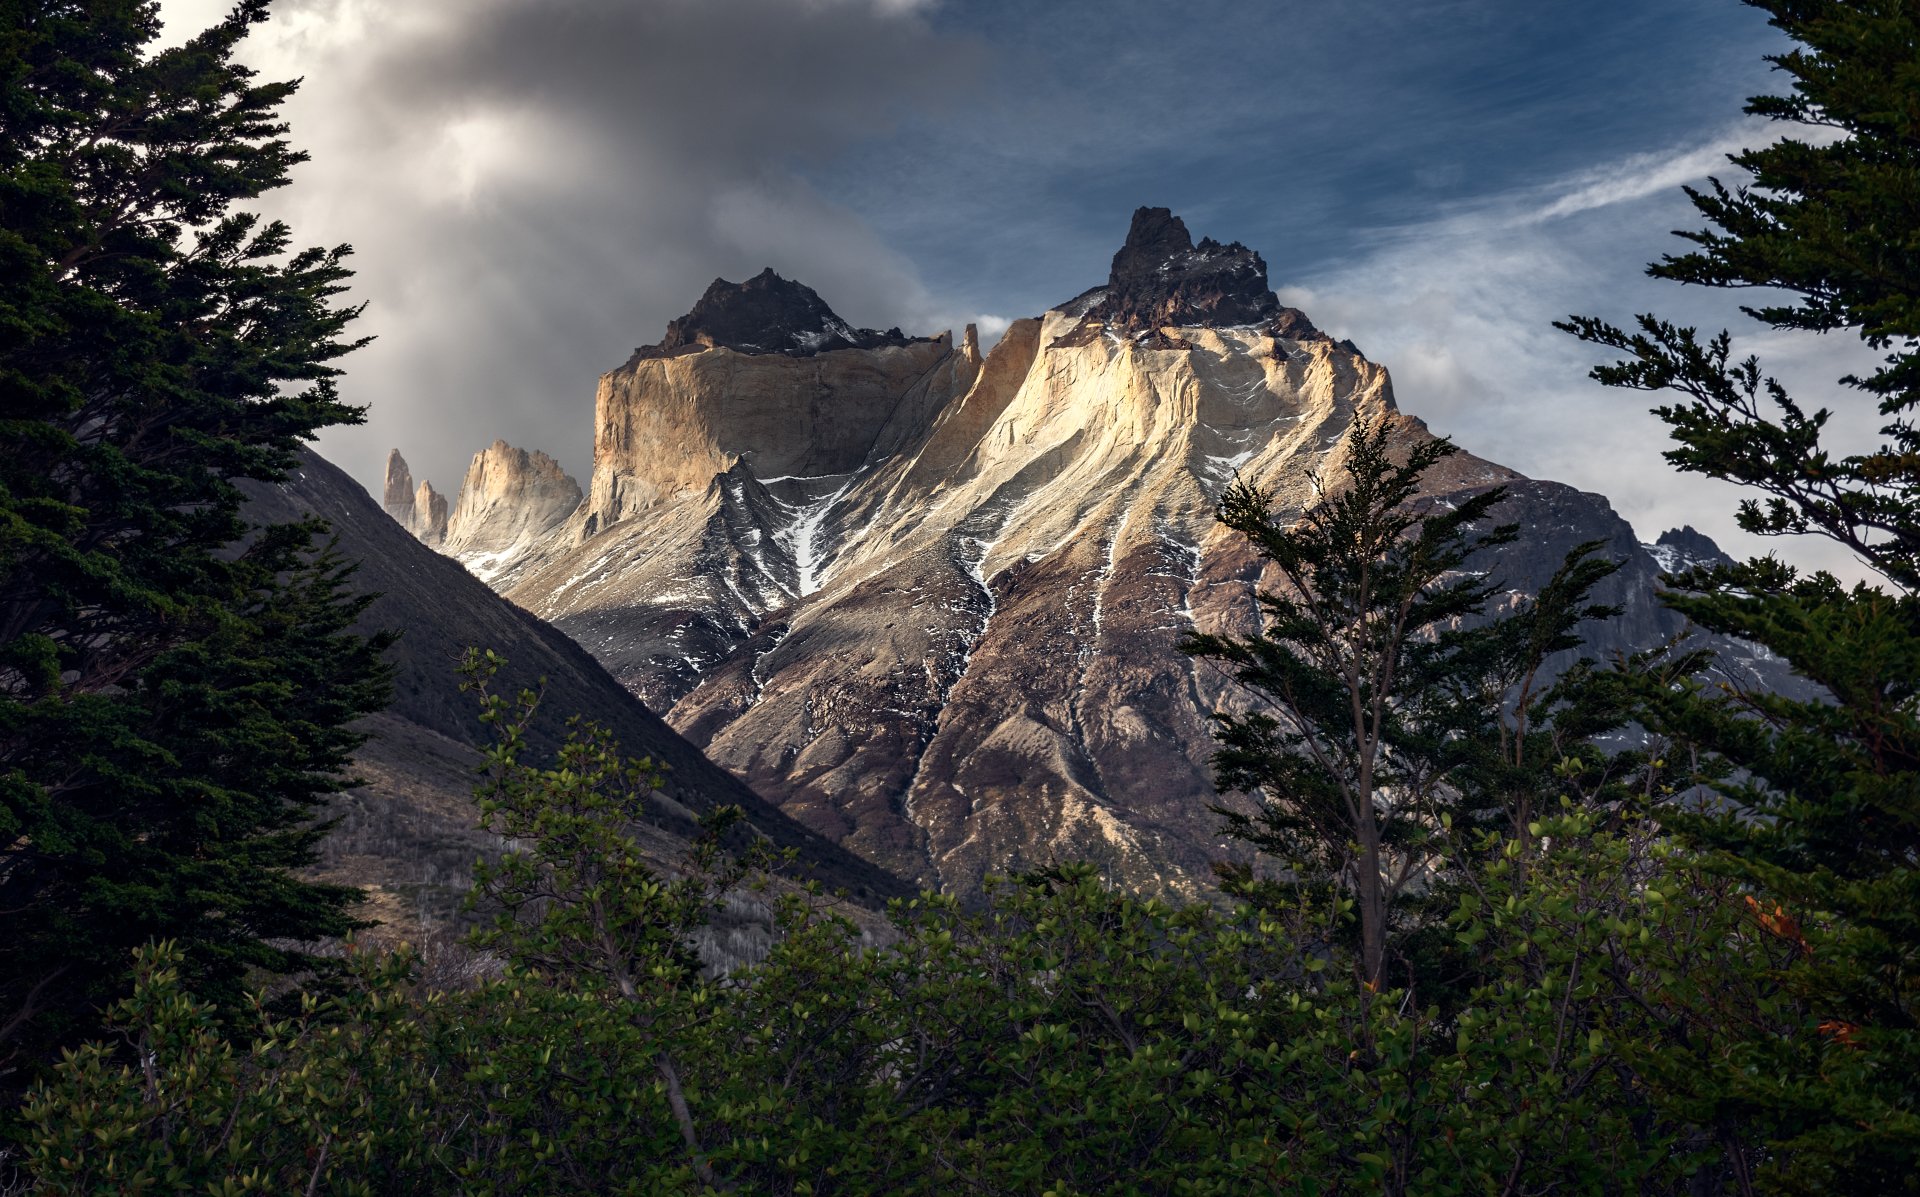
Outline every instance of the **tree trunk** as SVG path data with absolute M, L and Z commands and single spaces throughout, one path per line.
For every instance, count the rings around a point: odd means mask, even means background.
M 1384 970 L 1386 927 L 1386 906 L 1381 875 L 1380 841 L 1369 798 L 1359 829 L 1362 846 L 1361 868 L 1357 889 L 1361 923 L 1363 981 L 1375 989 L 1380 987 Z
M 704 1155 L 678 1073 L 670 1055 L 663 1051 L 656 1060 L 656 1067 L 665 1084 L 670 1108 L 689 1154 L 695 1174 L 707 1188 L 730 1190 L 731 1186 L 722 1185 Z

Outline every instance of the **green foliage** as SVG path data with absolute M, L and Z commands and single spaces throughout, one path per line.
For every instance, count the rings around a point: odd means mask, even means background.
M 525 690 L 512 701 L 487 689 L 504 660 L 471 649 L 462 667 L 464 687 L 477 693 L 496 739 L 485 754 L 486 780 L 477 792 L 480 827 L 522 847 L 496 860 L 476 864 L 473 903 L 492 907 L 495 922 L 475 936 L 476 946 L 498 951 L 517 967 L 603 987 L 631 1002 L 652 982 L 671 987 L 697 979 L 700 964 L 685 944 L 693 929 L 706 923 L 719 899 L 743 880 L 750 869 L 726 854 L 721 839 L 742 817 L 738 808 L 724 807 L 707 817 L 678 878 L 662 878 L 633 834 L 648 795 L 661 781 L 650 759 L 626 759 L 605 728 L 574 718 L 552 768 L 529 765 L 522 760 L 541 698 Z
M 1679 444 L 1666 455 L 1680 469 L 1756 487 L 1768 497 L 1741 504 L 1741 527 L 1760 534 L 1820 533 L 1849 546 L 1902 588 L 1920 585 L 1920 438 L 1907 416 L 1920 400 L 1920 280 L 1914 230 L 1920 229 L 1920 85 L 1913 50 L 1920 19 L 1907 5 L 1859 0 L 1749 0 L 1797 44 L 1770 60 L 1792 80 L 1792 94 L 1750 99 L 1747 112 L 1790 124 L 1791 132 L 1775 143 L 1731 157 L 1752 181 L 1732 189 L 1718 181 L 1688 193 L 1710 228 L 1681 234 L 1701 248 L 1650 267 L 1655 276 L 1715 287 L 1777 289 L 1785 298 L 1741 310 L 1778 330 L 1854 331 L 1873 349 L 1895 349 L 1874 374 L 1840 380 L 1868 391 L 1889 422 L 1882 445 L 1870 453 L 1835 456 L 1820 444 L 1829 411 L 1808 411 L 1750 357 L 1733 361 L 1728 333 L 1703 340 L 1697 332 L 1644 314 L 1631 335 L 1595 317 L 1575 317 L 1558 327 L 1630 356 L 1594 374 L 1609 385 L 1679 392 L 1682 401 L 1657 408 Z
M 513 703 L 487 689 L 503 662 L 496 654 L 469 650 L 462 667 L 465 687 L 477 693 L 496 740 L 486 753 L 487 780 L 478 791 L 481 827 L 524 848 L 476 866 L 474 898 L 497 909 L 494 925 L 474 938 L 478 946 L 502 950 L 511 964 L 562 986 L 611 1000 L 647 1045 L 694 1174 L 713 1183 L 676 1060 L 709 1016 L 710 995 L 688 937 L 752 868 L 724 852 L 720 839 L 743 815 L 735 806 L 709 814 L 678 877 L 664 879 L 647 860 L 632 832 L 647 792 L 660 780 L 650 761 L 626 759 L 605 728 L 575 720 L 552 769 L 528 765 L 521 760 L 540 702 L 538 694 L 524 690 Z
M 0 1101 L 17 1092 L 27 1071 L 97 1025 L 99 1010 L 124 989 L 130 949 L 152 939 L 174 939 L 196 994 L 234 1011 L 246 970 L 308 968 L 310 960 L 286 944 L 345 932 L 352 891 L 295 880 L 320 833 L 311 820 L 359 740 L 344 727 L 385 701 L 380 647 L 349 630 L 362 605 L 341 590 L 348 567 L 314 542 L 318 525 L 248 530 L 234 479 L 278 479 L 314 429 L 358 418 L 334 393 L 332 361 L 355 346 L 342 332 L 357 310 L 339 305 L 345 250 L 289 252 L 289 230 L 229 209 L 281 183 L 297 161 L 273 115 L 292 85 L 257 85 L 231 54 L 265 6 L 254 0 L 187 45 L 148 55 L 158 24 L 153 3 L 17 0 L 0 36 L 0 546 Z
M 182 987 L 178 946 L 164 943 L 136 953 L 133 993 L 108 1012 L 108 1027 L 126 1036 L 133 1059 L 109 1044 L 91 1042 L 65 1057 L 53 1086 L 37 1089 L 24 1110 L 34 1134 L 25 1161 L 38 1183 L 35 1192 L 77 1196 L 191 1192 L 213 1194 L 313 1192 L 321 1179 L 333 1179 L 326 1192 L 368 1193 L 383 1162 L 408 1157 L 421 1124 L 389 1088 L 396 1062 L 417 1051 L 420 1041 L 398 982 L 410 963 L 404 958 L 360 966 L 355 984 L 329 1002 L 307 997 L 295 1018 L 277 1018 L 255 1003 L 251 1046 L 240 1050 L 216 1028 L 214 1009 Z
M 144 1171 L 217 1193 L 262 1188 L 425 1193 L 773 1193 L 1339 1194 L 1688 1193 L 1718 1141 L 1654 1107 L 1640 1066 L 1678 1003 L 1703 1004 L 1709 991 L 1665 970 L 1677 959 L 1724 959 L 1741 944 L 1715 898 L 1665 883 L 1649 839 L 1606 840 L 1573 814 L 1542 825 L 1554 848 L 1527 869 L 1493 868 L 1448 924 L 1488 959 L 1487 977 L 1458 1017 L 1356 984 L 1315 907 L 1174 908 L 1112 891 L 1081 865 L 1003 882 L 977 910 L 931 895 L 893 910 L 893 943 L 878 948 L 804 892 L 779 901 L 784 934 L 766 961 L 702 988 L 662 990 L 646 1027 L 604 989 L 518 971 L 458 993 L 420 993 L 405 981 L 406 961 L 358 967 L 354 988 L 294 1021 L 268 1024 L 252 1048 L 237 1052 L 213 1035 L 171 968 L 143 966 L 140 992 L 117 1014 L 144 1064 L 116 1065 L 103 1047 L 76 1052 L 35 1096 L 28 1162 L 45 1192 L 109 1192 Z M 705 1174 L 688 1152 L 657 1060 L 669 1021 L 688 1111 L 701 1130 Z
M 1744 909 L 1675 871 L 1650 823 L 1566 805 L 1519 839 L 1448 821 L 1440 850 L 1481 863 L 1444 920 L 1446 933 L 1481 962 L 1465 996 L 1444 1010 L 1405 990 L 1362 983 L 1336 929 L 1352 900 L 1296 886 L 1248 903 L 1175 907 L 1115 891 L 1082 864 L 999 881 L 973 909 L 934 894 L 894 906 L 885 932 L 859 928 L 812 891 L 788 889 L 772 901 L 779 935 L 764 961 L 720 977 L 698 965 L 689 943 L 718 896 L 746 874 L 709 836 L 678 869 L 648 863 L 634 827 L 652 773 L 590 726 L 578 724 L 550 767 L 524 761 L 524 735 L 539 698 L 487 693 L 499 659 L 474 653 L 466 670 L 497 736 L 479 791 L 481 819 L 514 849 L 483 876 L 477 899 L 499 915 L 480 941 L 505 955 L 505 972 L 455 992 L 421 989 L 407 959 L 357 962 L 346 985 L 290 1022 L 267 1019 L 247 1051 L 220 1039 L 165 948 L 143 957 L 135 996 L 115 1012 L 135 1062 L 100 1044 L 74 1051 L 33 1097 L 24 1165 L 45 1192 L 122 1192 L 147 1177 L 215 1193 L 296 1187 L 337 1192 L 910 1194 L 966 1191 L 1083 1194 L 1686 1192 L 1726 1156 L 1718 1137 L 1655 1102 L 1648 1067 L 1667 1066 L 1681 1010 L 1706 1009 L 1754 942 Z
M 1767 645 L 1823 689 L 1823 698 L 1803 700 L 1689 684 L 1643 687 L 1644 720 L 1717 767 L 1716 803 L 1667 817 L 1716 871 L 1738 882 L 1755 923 L 1794 948 L 1766 973 L 1781 994 L 1791 1033 L 1755 1037 L 1738 1045 L 1748 1067 L 1712 1074 L 1718 1099 L 1749 1110 L 1748 1120 L 1768 1129 L 1771 1182 L 1786 1192 L 1824 1192 L 1871 1183 L 1894 1191 L 1920 1167 L 1920 1105 L 1910 1081 L 1920 1063 L 1920 723 L 1914 704 L 1920 672 L 1920 600 L 1859 585 L 1847 589 L 1825 574 L 1803 579 L 1763 562 L 1692 581 L 1706 589 L 1669 598 L 1700 626 Z M 1697 1095 L 1702 1077 L 1680 1078 Z
M 1755 925 L 1790 948 L 1763 973 L 1778 995 L 1771 1004 L 1714 1008 L 1727 1050 L 1704 1067 L 1664 1078 L 1699 1114 L 1764 1140 L 1742 1182 L 1784 1192 L 1911 1191 L 1920 1168 L 1920 971 L 1920 715 L 1914 684 L 1920 662 L 1920 443 L 1910 415 L 1920 396 L 1920 276 L 1914 269 L 1915 230 L 1920 228 L 1920 75 L 1913 50 L 1920 23 L 1910 5 L 1844 0 L 1753 0 L 1796 45 L 1771 60 L 1792 80 L 1792 94 L 1752 99 L 1748 112 L 1838 136 L 1793 136 L 1732 158 L 1752 182 L 1689 192 L 1710 228 L 1683 234 L 1700 248 L 1653 266 L 1654 275 L 1716 287 L 1771 287 L 1784 298 L 1742 311 L 1777 330 L 1855 331 L 1870 348 L 1890 351 L 1874 374 L 1838 380 L 1871 395 L 1888 423 L 1875 451 L 1837 456 L 1822 444 L 1830 411 L 1798 401 L 1752 357 L 1734 361 L 1728 332 L 1709 338 L 1646 314 L 1632 335 L 1594 318 L 1575 318 L 1560 327 L 1629 356 L 1594 373 L 1609 385 L 1678 392 L 1680 401 L 1657 408 L 1679 444 L 1666 456 L 1681 468 L 1761 490 L 1740 508 L 1740 525 L 1759 534 L 1818 533 L 1846 546 L 1896 587 L 1895 593 L 1795 571 L 1771 559 L 1676 578 L 1668 602 L 1699 626 L 1764 645 L 1824 691 L 1820 700 L 1800 701 L 1668 676 L 1636 680 L 1641 722 L 1685 751 L 1719 799 L 1668 817 L 1713 871 L 1737 884 Z

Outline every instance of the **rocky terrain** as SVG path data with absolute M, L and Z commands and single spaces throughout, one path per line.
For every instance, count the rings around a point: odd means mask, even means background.
M 1097 860 L 1116 880 L 1148 890 L 1189 894 L 1206 888 L 1210 862 L 1236 852 L 1218 838 L 1207 713 L 1236 699 L 1215 670 L 1176 651 L 1188 629 L 1252 631 L 1263 564 L 1212 518 L 1215 501 L 1236 475 L 1266 489 L 1283 513 L 1311 503 L 1314 477 L 1334 474 L 1351 421 L 1396 412 L 1389 372 L 1276 300 L 1257 252 L 1201 239 L 1166 209 L 1140 209 L 1105 283 L 1010 329 L 984 357 L 974 331 L 923 340 L 848 328 L 811 291 L 767 273 L 742 285 L 718 281 L 662 340 L 599 379 L 591 484 L 563 519 L 565 488 L 547 467 L 486 475 L 486 503 L 457 501 L 441 543 L 514 602 L 565 631 L 710 757 L 817 834 L 915 882 L 969 894 L 987 873 L 1072 858 Z M 1690 528 L 1644 547 L 1604 500 L 1460 453 L 1430 474 L 1425 492 L 1436 503 L 1498 484 L 1512 488 L 1502 515 L 1526 531 L 1491 567 L 1516 595 L 1538 587 L 1575 543 L 1600 539 L 1625 566 L 1599 596 L 1624 608 L 1621 618 L 1591 630 L 1589 652 L 1648 647 L 1681 628 L 1654 596 L 1661 569 L 1718 551 Z M 411 481 L 397 452 L 388 474 L 388 509 L 431 539 L 431 514 L 395 507 Z M 1723 667 L 1747 682 L 1780 675 L 1779 664 L 1731 644 Z M 472 507 L 512 536 L 476 537 L 463 514 Z M 1428 436 L 1418 419 L 1402 420 L 1401 437 Z

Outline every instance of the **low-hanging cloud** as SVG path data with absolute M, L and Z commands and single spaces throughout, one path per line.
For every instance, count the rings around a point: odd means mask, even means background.
M 305 77 L 287 112 L 296 142 L 314 157 L 267 205 L 309 243 L 354 243 L 357 298 L 370 302 L 361 327 L 380 339 L 348 361 L 347 398 L 370 407 L 367 427 L 329 432 L 322 449 L 365 482 L 375 483 L 390 445 L 445 491 L 456 487 L 469 456 L 497 436 L 554 453 L 576 472 L 589 464 L 593 381 L 687 308 L 714 277 L 744 278 L 767 266 L 811 284 L 848 319 L 931 332 L 968 318 L 929 293 L 911 262 L 807 183 L 807 168 L 917 116 L 936 115 L 971 95 L 985 51 L 978 42 L 933 30 L 920 0 L 423 0 L 401 6 L 365 0 L 287 0 L 244 52 L 269 77 Z M 216 15 L 203 0 L 167 0 L 170 37 Z

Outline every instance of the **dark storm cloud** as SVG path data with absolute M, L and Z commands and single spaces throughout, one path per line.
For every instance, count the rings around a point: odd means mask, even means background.
M 933 331 L 967 315 L 945 310 L 924 289 L 910 260 L 881 243 L 853 213 L 818 194 L 802 173 L 858 141 L 884 135 L 909 113 L 937 117 L 970 92 L 982 53 L 975 41 L 931 30 L 914 5 L 856 0 L 439 0 L 396 7 L 343 0 L 286 5 L 252 51 L 266 73 L 306 77 L 289 111 L 296 141 L 314 156 L 274 203 L 307 242 L 352 241 L 358 253 L 356 297 L 371 301 L 363 325 L 380 339 L 349 362 L 348 396 L 370 407 L 368 427 L 330 434 L 322 448 L 364 481 L 375 482 L 387 448 L 398 445 L 421 476 L 452 492 L 470 455 L 497 436 L 554 453 L 577 472 L 589 461 L 594 380 L 685 310 L 716 275 L 739 279 L 768 266 L 813 285 L 848 319 Z

